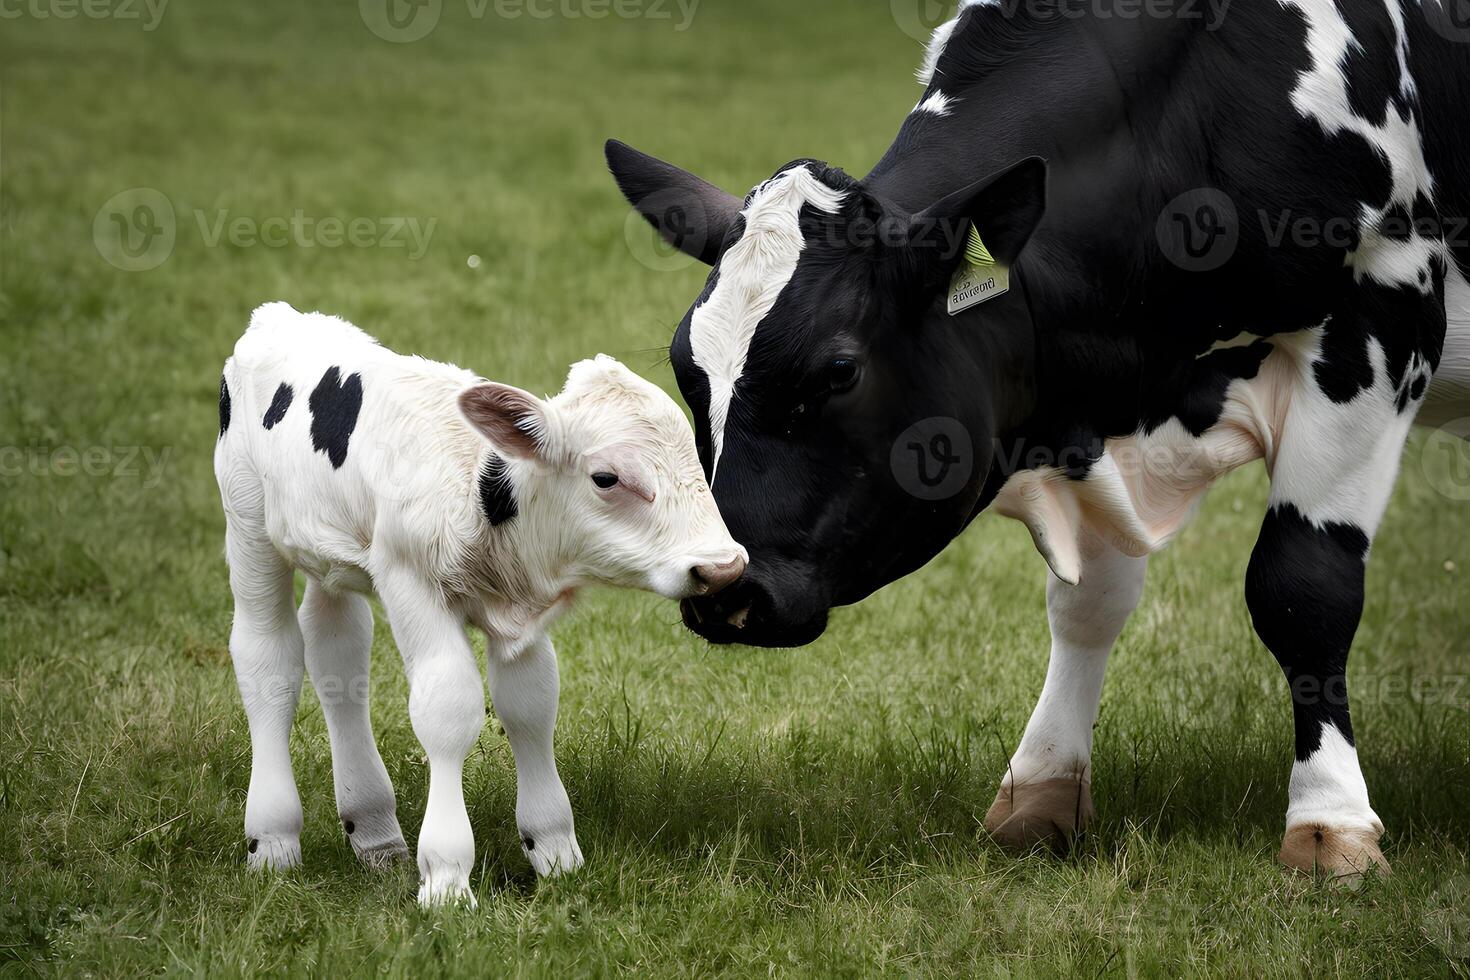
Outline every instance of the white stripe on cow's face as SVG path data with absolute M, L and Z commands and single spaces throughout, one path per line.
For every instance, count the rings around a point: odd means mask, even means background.
M 804 204 L 833 215 L 839 211 L 846 194 L 822 183 L 807 165 L 801 165 L 776 175 L 757 190 L 743 212 L 745 227 L 741 238 L 721 257 L 717 285 L 708 297 L 691 316 L 690 339 L 693 361 L 707 375 L 709 390 L 709 416 L 712 448 L 711 485 L 723 449 L 725 429 L 736 383 L 742 375 L 755 331 L 793 275 L 805 244 L 798 219 Z
M 953 99 L 936 89 L 916 105 L 913 113 L 930 113 L 939 117 L 948 116 L 959 99 Z

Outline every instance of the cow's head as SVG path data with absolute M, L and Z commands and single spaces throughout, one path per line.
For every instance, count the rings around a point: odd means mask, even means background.
M 491 441 L 501 459 L 498 472 L 481 473 L 481 496 L 509 495 L 506 508 L 532 543 L 557 556 L 558 564 L 571 565 L 575 579 L 649 590 L 674 600 L 712 594 L 740 579 L 748 556 L 726 528 L 700 467 L 692 433 L 682 412 L 668 395 L 609 356 L 602 356 L 573 365 L 561 394 L 545 400 L 508 385 L 486 382 L 467 388 L 458 399 L 464 418 Z
M 1044 211 L 1045 164 L 1032 157 L 915 213 L 901 213 L 848 175 L 817 161 L 796 161 L 757 187 L 743 201 L 694 176 L 614 141 L 607 146 L 609 166 L 626 197 L 673 245 L 713 267 L 704 290 L 680 323 L 670 349 L 678 384 L 695 417 L 698 452 L 725 521 L 751 557 L 744 577 L 722 595 L 683 603 L 685 624 L 712 641 L 786 647 L 810 642 L 825 629 L 829 608 L 855 601 L 927 562 L 974 517 L 990 467 L 993 441 L 1021 394 L 993 390 L 1025 388 L 1006 347 L 1031 344 L 1029 314 L 1019 288 L 952 320 L 944 302 L 972 223 L 997 261 L 1012 264 Z

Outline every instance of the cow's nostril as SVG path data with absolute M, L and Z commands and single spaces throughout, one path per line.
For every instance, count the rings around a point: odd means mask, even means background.
M 716 593 L 736 583 L 745 572 L 746 561 L 738 555 L 730 560 L 721 564 L 702 564 L 691 569 L 691 574 L 700 587 L 701 594 L 711 594 Z

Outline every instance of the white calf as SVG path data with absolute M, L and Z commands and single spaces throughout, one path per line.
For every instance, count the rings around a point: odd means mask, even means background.
M 583 860 L 551 748 L 558 693 L 557 660 L 546 630 L 584 584 L 600 583 L 651 590 L 674 600 L 715 591 L 740 578 L 747 557 L 725 528 L 703 477 L 689 425 L 667 395 L 605 355 L 573 366 L 562 393 L 547 401 L 449 365 L 394 354 L 345 321 L 276 303 L 259 308 L 223 371 L 215 468 L 227 519 L 226 547 L 236 608 L 230 646 L 249 722 L 253 756 L 245 825 L 251 867 L 285 867 L 299 863 L 302 811 L 291 769 L 288 738 L 305 668 L 320 696 L 329 732 L 339 815 L 356 854 L 370 865 L 407 855 L 391 784 L 372 737 L 367 696 L 372 614 L 365 592 L 379 593 L 410 679 L 410 719 L 430 762 L 429 798 L 418 846 L 422 903 L 468 898 L 474 841 L 462 795 L 462 766 L 484 723 L 484 688 L 465 633 L 469 623 L 487 634 L 491 696 L 512 748 L 518 775 L 517 823 L 526 854 L 539 875 L 577 868 Z M 299 567 L 308 579 L 302 608 L 294 608 L 293 575 Z

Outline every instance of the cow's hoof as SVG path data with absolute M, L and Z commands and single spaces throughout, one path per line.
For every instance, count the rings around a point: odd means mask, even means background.
M 1319 823 L 1309 823 L 1287 829 L 1278 858 L 1281 862 L 1290 868 L 1324 878 L 1335 884 L 1356 888 L 1371 869 L 1381 876 L 1390 874 L 1390 867 L 1378 846 L 1381 831 L 1376 829 L 1334 827 Z
M 1059 853 L 1065 853 L 1076 838 L 1095 818 L 1089 785 L 1081 780 L 1062 777 L 1015 785 L 1003 784 L 985 818 L 985 828 L 997 842 L 1010 850 L 1029 851 L 1042 844 Z
M 522 849 L 538 876 L 547 877 L 574 871 L 584 865 L 584 859 L 574 834 L 568 834 L 535 836 L 522 831 Z
M 247 838 L 247 865 L 253 871 L 283 870 L 299 866 L 302 861 L 299 837 L 283 837 L 262 836 Z
M 395 816 L 390 814 L 385 818 L 355 820 L 346 816 L 342 820 L 343 828 L 356 855 L 363 865 L 374 870 L 387 868 L 408 860 L 409 852 Z

